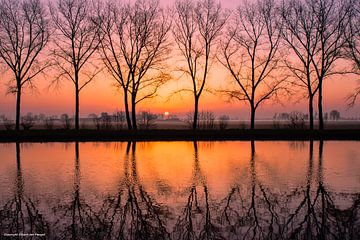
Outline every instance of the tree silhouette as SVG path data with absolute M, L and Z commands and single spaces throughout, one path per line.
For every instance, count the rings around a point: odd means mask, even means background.
M 229 29 L 223 42 L 222 47 L 222 57 L 220 61 L 228 70 L 233 80 L 233 85 L 227 90 L 222 91 L 232 99 L 244 101 L 250 105 L 251 121 L 251 129 L 255 129 L 255 117 L 257 108 L 264 102 L 277 96 L 282 89 L 285 78 L 278 74 L 274 75 L 275 70 L 278 69 L 279 58 L 278 53 L 281 36 L 281 22 L 277 14 L 275 1 L 271 0 L 260 0 L 253 3 L 245 2 L 238 8 L 234 18 L 229 25 Z
M 350 7 L 345 1 L 335 0 L 330 0 L 326 1 L 322 0 L 311 0 L 305 2 L 311 10 L 314 17 L 315 15 L 314 21 L 319 43 L 315 54 L 311 56 L 311 60 L 318 83 L 318 99 L 319 129 L 324 129 L 323 108 L 323 83 L 326 78 L 338 72 L 333 69 L 336 63 L 343 57 L 342 55 L 343 50 L 346 45 L 346 38 L 343 36 L 346 29 L 347 19 Z
M 312 65 L 312 58 L 317 53 L 320 42 L 315 19 L 311 6 L 306 4 L 301 0 L 291 0 L 283 4 L 281 8 L 281 13 L 284 25 L 282 33 L 282 36 L 286 43 L 292 54 L 284 61 L 287 67 L 296 79 L 293 82 L 293 86 L 302 88 L 306 90 L 306 97 L 308 98 L 309 124 L 310 130 L 314 129 L 314 119 L 313 100 L 319 88 L 318 80 L 315 74 L 315 70 Z M 292 60 L 294 55 L 296 60 Z
M 13 77 L 9 82 L 8 92 L 16 95 L 16 120 L 15 129 L 20 130 L 21 102 L 21 96 L 25 87 L 35 88 L 34 78 L 50 65 L 40 61 L 43 50 L 49 39 L 49 23 L 41 0 L 23 0 L 19 1 L 5 0 L 0 0 L 0 58 L 12 73 Z
M 346 58 L 347 58 L 354 63 L 353 70 L 355 73 L 360 74 L 360 28 L 359 24 L 360 18 L 360 5 L 359 1 L 350 0 L 351 8 L 349 12 L 348 22 L 347 27 L 345 32 L 346 44 Z M 353 93 L 348 96 L 347 100 L 350 107 L 354 106 L 357 98 L 360 93 L 360 86 L 355 89 Z
M 174 12 L 173 35 L 179 49 L 186 62 L 186 67 L 180 69 L 182 72 L 190 77 L 192 82 L 192 87 L 190 91 L 194 97 L 194 112 L 193 129 L 197 129 L 199 99 L 204 90 L 213 56 L 211 55 L 214 47 L 216 47 L 216 40 L 220 37 L 221 31 L 229 15 L 222 10 L 220 3 L 216 4 L 215 0 L 199 0 L 194 3 L 192 0 L 178 0 L 175 4 Z
M 360 69 L 360 45 L 359 47 L 360 41 L 360 27 L 358 23 L 359 23 L 360 19 L 360 4 L 358 1 L 350 0 L 349 3 L 351 5 L 351 9 L 349 11 L 348 18 L 348 22 L 345 33 L 346 43 L 346 54 L 347 58 L 348 58 L 354 62 L 354 69 L 357 73 Z
M 58 84 L 61 79 L 69 79 L 74 84 L 75 92 L 75 129 L 79 131 L 79 115 L 80 93 L 89 83 L 93 81 L 96 76 L 102 69 L 93 64 L 92 58 L 100 43 L 100 29 L 95 13 L 96 6 L 90 0 L 56 0 L 54 4 L 50 3 L 50 10 L 55 28 L 53 42 L 55 46 L 53 52 L 56 66 L 59 71 L 59 75 L 54 79 L 53 84 Z
M 102 58 L 117 87 L 122 90 L 124 97 L 124 104 L 128 129 L 137 129 L 136 114 L 136 105 L 143 100 L 156 96 L 158 88 L 168 80 L 169 76 L 166 72 L 166 66 L 165 61 L 170 50 L 167 36 L 171 25 L 164 11 L 159 5 L 159 0 L 136 0 L 134 4 L 125 4 L 121 6 L 117 3 L 113 2 L 107 4 L 103 12 L 100 13 L 101 17 L 101 29 L 105 36 L 101 42 L 101 50 Z

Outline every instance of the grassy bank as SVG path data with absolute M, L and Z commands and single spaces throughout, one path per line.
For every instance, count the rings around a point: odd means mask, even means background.
M 351 129 L 347 130 L 341 129 L 321 130 L 305 130 L 273 129 L 258 129 L 254 130 L 234 129 L 226 130 L 200 130 L 196 131 L 188 130 L 140 130 L 136 131 L 122 130 L 115 131 L 105 130 L 82 130 L 78 131 L 70 130 L 46 130 L 10 131 L 0 131 L 0 142 L 53 142 L 76 141 L 188 141 L 201 140 L 208 141 L 231 140 L 360 140 L 360 129 Z

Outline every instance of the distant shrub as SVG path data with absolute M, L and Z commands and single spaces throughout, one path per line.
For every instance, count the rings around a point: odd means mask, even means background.
M 228 115 L 221 115 L 219 118 L 219 127 L 221 130 L 225 130 L 228 126 L 228 125 L 230 118 Z
M 340 112 L 336 110 L 332 110 L 330 113 L 330 120 L 335 120 L 336 121 L 340 119 Z
M 155 128 L 156 126 L 155 121 L 157 118 L 157 116 L 156 115 L 151 113 L 148 111 L 143 111 L 139 113 L 137 117 L 138 127 L 141 129 L 148 129 Z
M 215 127 L 215 115 L 213 112 L 209 111 L 201 111 L 200 113 L 199 111 L 197 122 L 197 129 L 214 129 Z M 186 121 L 187 125 L 191 128 L 193 127 L 193 124 L 194 112 L 190 112 L 188 113 L 187 113 L 185 121 Z
M 24 130 L 28 130 L 32 128 L 35 124 L 35 120 L 34 116 L 30 113 L 28 113 L 28 114 L 22 117 L 21 120 L 21 126 L 22 126 Z
M 50 130 L 51 130 L 55 127 L 54 126 L 55 119 L 51 117 L 46 117 L 44 121 L 45 121 L 45 129 Z
M 294 111 L 289 114 L 289 122 L 288 124 L 289 128 L 296 129 L 305 129 L 305 114 L 304 114 L 300 112 Z
M 71 127 L 71 120 L 68 115 L 69 114 L 62 114 L 60 120 L 61 118 L 61 120 L 63 124 L 64 129 L 69 130 Z
M 215 114 L 213 112 L 209 111 L 201 111 L 199 115 L 198 128 L 201 129 L 214 129 L 215 127 Z
M 191 130 L 193 126 L 193 122 L 194 114 L 193 112 L 188 112 L 186 115 L 185 121 L 187 126 L 188 126 Z
M 281 124 L 280 121 L 274 120 L 273 121 L 273 129 L 280 129 L 281 128 Z
M 3 120 L 3 124 L 6 130 L 14 130 L 15 128 L 15 124 L 13 120 L 10 120 L 4 117 Z
M 113 128 L 111 118 L 111 116 L 106 113 L 102 113 L 100 119 L 100 125 L 101 129 L 108 130 L 109 130 Z
M 124 127 L 125 122 L 126 118 L 125 116 L 125 112 L 121 111 L 118 111 L 114 113 L 113 117 L 115 124 L 116 129 L 123 129 Z

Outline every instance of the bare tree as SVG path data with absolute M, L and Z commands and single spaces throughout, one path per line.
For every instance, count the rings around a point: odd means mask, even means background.
M 66 79 L 71 80 L 75 88 L 75 129 L 79 131 L 79 117 L 80 91 L 91 82 L 93 81 L 95 77 L 101 70 L 90 61 L 97 49 L 100 43 L 99 35 L 100 31 L 99 25 L 94 20 L 95 7 L 89 0 L 56 0 L 55 4 L 50 4 L 50 10 L 55 27 L 54 40 L 55 48 L 53 52 L 58 70 L 59 70 L 59 74 L 52 82 L 58 84 L 59 80 Z
M 310 58 L 315 71 L 318 83 L 318 102 L 319 124 L 319 129 L 324 129 L 323 108 L 322 102 L 323 90 L 323 83 L 326 78 L 337 73 L 336 69 L 334 69 L 335 63 L 342 58 L 344 48 L 346 45 L 346 38 L 344 37 L 347 21 L 347 17 L 351 6 L 347 4 L 347 1 L 335 0 L 309 0 L 305 2 L 311 10 L 313 15 L 316 28 L 316 33 L 319 39 L 319 43 L 315 54 Z
M 346 44 L 346 58 L 350 60 L 354 63 L 353 67 L 353 71 L 358 74 L 360 74 L 360 23 L 359 25 L 360 19 L 360 1 L 350 0 L 351 7 L 348 17 L 348 21 L 347 28 L 345 32 Z M 360 93 L 360 86 L 358 86 L 353 93 L 348 96 L 348 104 L 351 108 L 355 103 L 357 98 Z
M 352 60 L 354 63 L 354 70 L 359 72 L 360 68 L 360 23 L 359 25 L 360 19 L 360 2 L 355 0 L 350 0 L 349 2 L 351 7 L 349 10 L 347 27 L 345 33 L 345 37 L 347 42 L 346 47 L 347 45 L 347 51 L 346 53 L 348 58 Z
M 22 91 L 24 87 L 35 88 L 33 80 L 40 73 L 49 65 L 40 62 L 40 54 L 49 40 L 48 22 L 44 8 L 40 0 L 23 0 L 19 1 L 5 0 L 0 0 L 0 58 L 5 65 L 9 68 L 13 75 L 9 82 L 8 92 L 16 95 L 16 122 L 15 129 L 20 130 L 21 100 Z
M 222 10 L 220 3 L 216 3 L 215 0 L 200 0 L 196 1 L 196 5 L 192 0 L 179 0 L 175 2 L 173 35 L 180 51 L 186 61 L 186 67 L 180 70 L 192 79 L 192 87 L 191 91 L 194 97 L 194 112 L 193 129 L 197 129 L 198 111 L 199 99 L 204 89 L 210 68 L 212 56 L 211 53 L 216 44 L 216 40 L 221 35 L 221 30 L 225 24 L 229 15 Z
M 162 85 L 169 79 L 169 75 L 165 71 L 166 68 L 165 61 L 170 49 L 167 37 L 171 25 L 163 9 L 159 5 L 159 0 L 136 0 L 134 4 L 119 5 L 118 3 L 108 3 L 104 12 L 100 13 L 101 23 L 101 28 L 104 34 L 104 38 L 101 42 L 101 50 L 102 58 L 108 70 L 115 81 L 116 86 L 123 91 L 124 99 L 124 106 L 128 129 L 137 129 L 136 112 L 136 105 L 140 102 L 146 99 L 156 97 L 158 88 Z
M 294 77 L 294 81 L 291 82 L 293 86 L 306 90 L 306 97 L 308 100 L 309 122 L 309 128 L 314 130 L 314 111 L 313 102 L 315 95 L 319 89 L 318 80 L 315 74 L 311 61 L 314 55 L 317 53 L 319 43 L 319 36 L 316 30 L 316 24 L 315 17 L 310 6 L 303 3 L 305 2 L 301 0 L 290 0 L 292 1 L 283 2 L 281 9 L 281 14 L 283 21 L 283 27 L 282 36 L 290 51 L 289 58 L 284 60 L 285 64 Z
M 281 22 L 277 13 L 275 1 L 271 0 L 258 0 L 257 2 L 251 3 L 244 2 L 238 9 L 229 25 L 226 37 L 222 45 L 222 57 L 220 61 L 229 71 L 233 80 L 234 86 L 229 90 L 221 90 L 232 99 L 234 99 L 247 102 L 250 106 L 251 116 L 251 129 L 255 129 L 255 117 L 257 108 L 264 102 L 277 96 L 280 90 L 283 89 L 284 77 L 274 74 L 274 70 L 278 68 L 280 59 L 278 53 L 281 36 Z

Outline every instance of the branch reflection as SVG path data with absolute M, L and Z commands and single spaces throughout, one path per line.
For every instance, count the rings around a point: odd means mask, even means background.
M 81 172 L 80 163 L 79 142 L 75 142 L 74 146 L 75 148 L 74 175 L 73 192 L 70 198 L 70 202 L 66 202 L 54 207 L 54 213 L 60 215 L 58 219 L 55 224 L 56 228 L 56 234 L 61 236 L 62 239 L 103 239 L 106 227 L 92 207 L 87 203 L 86 198 L 81 195 Z
M 169 234 L 166 227 L 164 218 L 170 213 L 165 208 L 156 202 L 156 200 L 149 195 L 144 188 L 139 179 L 137 171 L 136 150 L 136 142 L 128 142 L 124 159 L 124 175 L 119 184 L 117 194 L 114 196 L 109 196 L 104 203 L 100 213 L 103 220 L 108 226 L 106 235 L 106 239 L 169 239 Z
M 8 201 L 1 207 L 0 214 L 0 230 L 1 238 L 5 234 L 15 234 L 19 233 L 26 234 L 36 233 L 49 235 L 49 227 L 47 222 L 43 216 L 40 212 L 35 201 L 26 194 L 24 190 L 25 185 L 21 165 L 21 145 L 17 141 L 16 146 L 16 177 L 14 183 L 14 194 L 9 201 Z
M 192 182 L 188 192 L 187 202 L 181 215 L 179 216 L 174 228 L 173 235 L 172 233 L 174 239 L 224 239 L 221 234 L 221 227 L 217 224 L 215 224 L 212 215 L 213 214 L 217 216 L 216 212 L 214 213 L 209 201 L 209 191 L 205 177 L 201 169 L 199 157 L 198 143 L 194 141 L 193 143 L 194 151 L 194 160 Z M 199 194 L 203 194 L 203 198 L 199 197 Z

